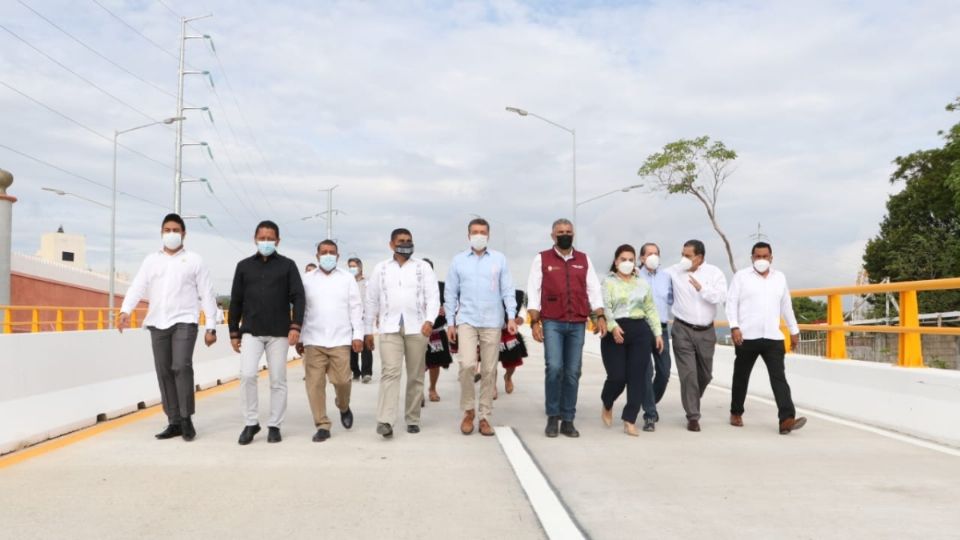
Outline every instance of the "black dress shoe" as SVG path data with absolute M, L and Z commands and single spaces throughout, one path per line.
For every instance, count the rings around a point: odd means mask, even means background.
M 329 430 L 321 428 L 320 427 L 312 438 L 313 442 L 322 442 L 330 438 L 331 434 Z
M 342 426 L 346 429 L 351 429 L 353 425 L 354 417 L 352 411 L 348 408 L 347 410 L 340 413 L 340 417 Z
M 192 441 L 196 436 L 196 431 L 194 427 L 191 419 L 188 417 L 181 421 L 181 425 L 182 437 L 185 441 Z
M 545 429 L 545 433 L 547 437 L 554 438 L 558 436 L 559 428 L 560 416 L 550 416 Z
M 642 430 L 646 432 L 651 432 L 655 431 L 655 427 L 656 419 L 646 419 L 645 418 L 644 423 Z
M 267 443 L 278 443 L 282 441 L 282 439 L 279 427 L 268 427 L 268 436 Z
M 246 445 L 250 444 L 253 440 L 254 437 L 261 429 L 258 423 L 257 425 L 252 425 L 245 426 L 240 435 L 238 440 L 238 444 L 242 445 Z
M 156 434 L 155 437 L 157 439 L 163 440 L 172 438 L 177 437 L 182 435 L 182 431 L 179 424 L 170 424 L 161 432 Z
M 698 420 L 689 420 L 687 426 L 687 430 L 693 432 L 700 432 L 701 428 Z
M 407 433 L 414 434 L 420 433 L 420 427 L 417 425 L 408 425 L 407 428 Z
M 574 426 L 573 421 L 562 421 L 560 425 L 560 433 L 572 438 L 576 438 L 580 436 L 579 432 Z
M 392 426 L 388 423 L 378 423 L 376 430 L 378 434 L 379 434 L 384 438 L 388 438 L 392 437 L 393 433 Z

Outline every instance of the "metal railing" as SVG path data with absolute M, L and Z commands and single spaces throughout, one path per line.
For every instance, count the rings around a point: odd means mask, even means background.
M 808 289 L 792 290 L 792 297 L 827 297 L 827 320 L 825 324 L 799 324 L 801 331 L 810 332 L 826 332 L 826 345 L 824 356 L 830 359 L 847 359 L 846 340 L 846 333 L 876 333 L 899 334 L 898 365 L 908 367 L 924 367 L 921 336 L 925 334 L 932 335 L 960 336 L 960 328 L 952 327 L 925 327 L 920 325 L 919 310 L 917 293 L 921 291 L 930 291 L 960 289 L 960 278 L 943 279 Z M 863 295 L 877 293 L 898 293 L 900 313 L 898 326 L 870 325 L 854 325 L 845 323 L 842 306 L 842 297 L 846 295 Z
M 114 309 L 95 307 L 33 306 L 0 306 L 0 312 L 3 316 L 0 325 L 0 334 L 100 330 L 109 329 L 111 317 L 115 321 L 119 314 L 119 308 Z M 148 308 L 136 308 L 130 315 L 130 328 L 139 328 Z M 205 323 L 205 315 L 201 311 L 199 322 L 201 326 Z

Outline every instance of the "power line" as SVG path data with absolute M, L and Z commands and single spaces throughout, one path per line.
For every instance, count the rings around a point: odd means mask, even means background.
M 61 167 L 37 157 L 0 143 L 0 147 L 9 151 L 36 162 L 99 187 L 112 192 L 112 187 L 77 173 Z M 118 190 L 118 194 L 158 207 L 166 209 L 167 207 L 158 203 L 130 193 Z
M 144 78 L 109 58 L 92 47 L 82 40 L 78 38 L 62 27 L 38 11 L 22 0 L 18 0 L 19 3 L 52 26 L 68 37 L 94 54 L 115 67 L 164 94 L 171 97 L 176 98 L 175 94 Z
M 219 93 L 214 86 L 213 92 L 216 99 L 224 113 L 224 119 L 235 144 L 239 147 L 241 146 L 239 139 L 236 134 L 226 110 L 226 106 L 223 102 Z M 250 175 L 254 182 L 256 182 L 256 175 L 250 163 L 244 154 L 243 160 Z M 260 189 L 261 198 L 265 202 L 271 213 L 277 214 L 270 203 L 265 193 Z M 241 181 L 241 186 L 248 199 L 250 196 L 242 182 Z M 219 129 L 215 127 L 218 137 L 220 136 Z M 221 137 L 221 144 L 224 144 Z
M 179 59 L 177 55 L 151 39 L 145 35 L 139 30 L 127 22 L 105 6 L 98 0 L 90 0 L 102 9 L 115 19 L 134 32 L 163 53 L 178 61 Z
M 63 118 L 90 133 L 112 144 L 113 139 L 78 121 L 66 114 L 44 103 L 24 92 L 1 80 L 0 85 L 1 85 L 29 100 L 39 106 Z M 118 143 L 118 146 L 132 153 L 157 164 L 172 171 L 173 167 L 163 162 L 141 152 L 122 144 Z
M 162 0 L 157 0 L 157 2 L 173 15 L 178 18 L 178 19 L 182 17 L 181 15 L 174 10 L 167 4 Z
M 236 107 L 240 117 L 244 125 L 263 166 L 266 172 L 272 176 L 276 176 L 269 166 L 265 158 L 261 148 L 247 119 L 240 104 L 239 99 L 220 57 L 216 50 L 212 48 L 212 53 L 215 59 Z M 292 198 L 285 186 L 282 182 L 276 182 L 287 198 Z
M 72 74 L 86 83 L 119 103 L 143 116 L 147 119 L 153 121 L 157 121 L 157 119 L 104 89 L 95 83 L 81 75 L 56 59 L 41 50 L 2 24 L 0 24 L 0 28 L 28 46 L 35 51 L 68 72 Z

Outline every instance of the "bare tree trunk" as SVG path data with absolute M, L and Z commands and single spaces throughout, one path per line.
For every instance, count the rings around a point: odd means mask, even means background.
M 729 264 L 733 273 L 737 271 L 734 260 L 730 243 L 726 236 L 720 228 L 715 217 L 715 213 L 712 206 L 704 196 L 695 191 L 689 192 L 694 195 L 704 206 L 713 227 L 723 241 L 728 258 Z
M 733 273 L 736 273 L 737 269 L 734 262 L 731 245 L 726 236 L 719 227 L 717 222 L 712 215 L 710 217 L 713 227 L 718 234 L 721 238 L 724 244 L 728 257 L 728 261 L 731 269 Z

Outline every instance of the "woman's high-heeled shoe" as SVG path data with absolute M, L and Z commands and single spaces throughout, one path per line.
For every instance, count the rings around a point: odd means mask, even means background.
M 608 427 L 612 426 L 612 409 L 607 409 L 603 406 L 601 416 L 602 421 L 605 426 Z
M 636 437 L 639 436 L 639 432 L 637 430 L 635 423 L 631 423 L 624 421 L 624 432 L 628 435 Z

